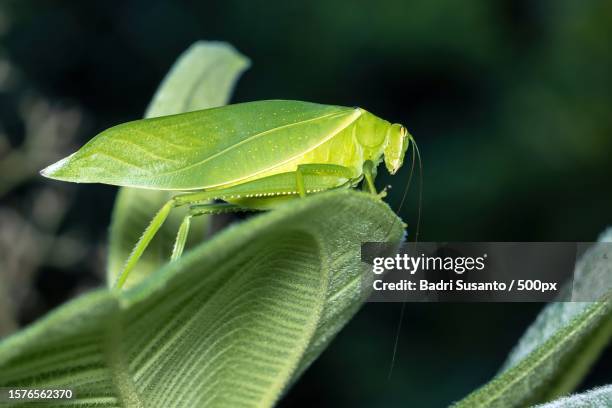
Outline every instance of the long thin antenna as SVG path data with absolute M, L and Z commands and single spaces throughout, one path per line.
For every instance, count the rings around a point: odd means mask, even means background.
M 415 248 L 419 237 L 422 209 L 423 177 L 423 168 L 420 150 L 411 135 L 410 139 L 412 146 L 412 156 L 413 158 L 409 178 L 401 200 L 397 212 L 398 216 L 403 206 L 410 188 L 415 166 L 415 162 L 418 160 L 419 181 L 418 192 L 418 200 L 417 223 L 415 230 L 414 248 Z M 407 293 L 406 297 L 402 303 L 399 320 L 395 336 L 393 349 L 392 356 L 387 379 L 391 379 L 397 355 L 397 351 L 405 309 L 407 298 Z
M 419 167 L 419 178 L 418 203 L 417 220 L 417 224 L 415 230 L 415 238 L 414 242 L 417 243 L 419 237 L 421 220 L 422 210 L 423 188 L 423 166 L 420 151 L 417 144 L 413 141 L 413 148 L 416 152 L 416 156 L 418 161 Z
M 405 309 L 406 302 L 402 302 L 400 313 L 399 323 L 397 327 L 394 342 L 391 361 L 388 374 L 387 379 L 390 380 L 394 369 L 394 364 L 396 360 L 397 349 L 399 341 L 401 328 L 403 320 Z
M 413 139 L 410 135 L 410 141 L 412 150 L 412 154 L 413 160 L 412 159 L 408 180 L 404 189 L 400 203 L 395 212 L 399 215 L 405 203 L 411 184 L 414 173 L 415 165 L 416 160 L 414 159 L 416 155 L 415 152 L 419 152 Z M 419 162 L 421 165 L 421 173 L 422 171 L 422 165 L 420 159 L 420 153 L 419 155 Z

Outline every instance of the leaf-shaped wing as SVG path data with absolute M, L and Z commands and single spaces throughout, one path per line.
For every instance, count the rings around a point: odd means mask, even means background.
M 131 187 L 171 190 L 201 189 L 234 183 L 275 168 L 293 160 L 323 144 L 351 124 L 360 116 L 362 111 L 357 109 L 295 101 L 271 100 L 245 103 L 174 115 L 128 122 L 108 129 L 94 138 L 75 153 L 43 170 L 42 174 L 48 177 L 71 182 L 96 182 Z

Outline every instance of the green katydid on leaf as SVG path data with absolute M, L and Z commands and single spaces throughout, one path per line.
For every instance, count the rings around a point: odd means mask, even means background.
M 330 171 L 330 176 L 338 175 L 342 178 L 362 179 L 364 162 L 370 161 L 377 165 L 384 159 L 390 172 L 395 173 L 403 163 L 404 154 L 411 139 L 404 127 L 392 124 L 361 109 L 286 100 L 270 100 L 238 104 L 175 115 L 135 121 L 115 126 L 99 134 L 76 152 L 43 170 L 42 175 L 59 180 L 82 183 L 97 183 L 149 189 L 179 191 L 220 189 L 287 172 L 296 172 L 299 165 L 331 165 L 346 168 L 347 176 L 339 170 Z M 288 186 L 296 196 L 299 190 L 294 186 Z M 315 171 L 325 175 L 324 168 Z
M 57 406 L 162 407 L 202 406 L 221 407 L 245 406 L 260 407 L 271 406 L 321 352 L 364 301 L 360 242 L 373 240 L 399 243 L 403 235 L 403 223 L 377 195 L 348 191 L 332 191 L 287 203 L 277 202 L 278 209 L 227 229 L 208 241 L 195 246 L 181 258 L 160 268 L 154 267 L 165 262 L 154 259 L 148 267 L 152 272 L 129 281 L 129 287 L 122 291 L 98 290 L 67 304 L 26 329 L 0 342 L 0 386 L 70 387 L 74 390 L 75 400 L 58 402 Z M 111 237 L 111 271 L 126 241 L 121 235 L 133 230 L 143 216 L 136 212 L 142 192 L 155 194 L 150 201 L 160 200 L 165 190 L 124 190 L 117 205 Z M 334 175 L 305 174 L 303 180 L 306 186 Z M 233 186 L 234 192 L 261 187 L 258 180 L 252 184 Z M 280 186 L 287 181 L 281 174 L 275 181 Z M 182 71 L 175 67 L 172 76 Z
M 385 241 L 399 243 L 403 233 L 402 223 L 385 203 L 371 194 L 337 190 L 282 205 L 277 209 L 225 230 L 125 291 L 117 292 L 102 290 L 86 295 L 66 305 L 19 333 L 0 342 L 0 386 L 73 388 L 75 400 L 58 402 L 57 406 L 139 407 L 271 407 L 352 316 L 363 301 L 360 243 L 364 241 Z
M 250 64 L 249 60 L 227 43 L 199 41 L 186 50 L 178 59 L 160 86 L 147 110 L 146 117 L 155 117 L 192 111 L 224 105 L 228 102 L 235 84 L 241 74 Z M 107 285 L 113 286 L 134 246 L 155 214 L 172 196 L 171 192 L 121 187 L 118 193 L 114 208 L 110 232 L 109 252 L 107 270 Z M 181 221 L 186 215 L 186 209 L 176 209 L 168 218 L 131 274 L 125 286 L 128 287 L 136 283 L 168 262 Z M 201 241 L 205 237 L 209 224 L 209 217 L 203 216 L 195 219 L 191 225 L 191 233 L 185 247 L 189 248 Z
M 383 161 L 392 175 L 402 166 L 409 144 L 417 151 L 412 137 L 402 125 L 390 123 L 360 108 L 350 108 L 297 101 L 272 100 L 238 104 L 175 115 L 136 121 L 116 126 L 101 133 L 76 152 L 40 172 L 47 177 L 65 181 L 99 183 L 166 191 L 193 191 L 171 198 L 157 213 L 134 248 L 115 284 L 116 289 L 122 287 L 147 247 L 174 208 L 187 205 L 189 212 L 181 224 L 172 253 L 172 260 L 182 255 L 192 217 L 204 214 L 269 209 L 285 201 L 328 190 L 354 187 L 363 181 L 371 193 L 378 195 L 374 183 L 377 166 Z M 204 200 L 223 199 L 227 204 L 202 204 Z

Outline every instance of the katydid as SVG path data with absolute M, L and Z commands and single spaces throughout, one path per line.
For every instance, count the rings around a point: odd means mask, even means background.
M 188 206 L 189 212 L 180 226 L 171 257 L 172 261 L 181 256 L 186 242 L 191 217 L 203 214 L 270 209 L 285 201 L 332 189 L 356 187 L 363 179 L 363 188 L 377 195 L 374 183 L 377 167 L 383 160 L 390 174 L 395 174 L 402 165 L 408 146 L 416 147 L 413 139 L 404 126 L 390 123 L 362 109 L 285 100 L 270 100 L 237 104 L 191 112 L 124 123 L 102 132 L 73 154 L 42 170 L 41 174 L 49 178 L 80 183 L 101 183 L 121 186 L 182 192 L 169 200 L 154 217 L 135 246 L 115 284 L 118 289 L 124 284 L 130 272 L 172 209 L 178 206 Z M 209 203 L 220 199 L 225 203 Z

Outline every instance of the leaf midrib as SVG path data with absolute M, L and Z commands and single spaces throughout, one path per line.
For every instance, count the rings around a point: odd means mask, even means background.
M 144 402 L 141 399 L 127 365 L 125 356 L 123 355 L 121 341 L 123 335 L 121 312 L 118 312 L 110 321 L 107 327 L 108 331 L 104 345 L 112 381 L 118 393 L 118 399 L 122 406 L 145 408 Z
M 528 361 L 542 349 L 546 350 L 542 355 L 530 363 L 527 369 L 521 370 L 520 363 L 510 370 L 513 371 L 519 371 L 518 375 L 512 377 L 510 371 L 507 375 L 511 376 L 510 380 L 502 383 L 500 387 L 496 389 L 490 398 L 477 402 L 483 406 L 490 404 L 503 397 L 504 393 L 532 373 L 534 367 L 539 366 L 551 356 L 557 353 L 571 340 L 573 340 L 575 335 L 580 333 L 584 327 L 590 324 L 592 318 L 600 313 L 608 307 L 609 296 L 605 296 L 602 300 L 581 314 L 575 317 L 571 322 L 580 322 L 576 325 L 569 324 L 571 328 L 567 334 L 562 329 L 544 343 L 538 348 L 531 352 L 523 361 Z M 467 406 L 471 399 L 469 399 L 460 402 L 456 407 Z M 501 383 L 503 377 L 499 379 Z M 482 389 L 479 393 L 487 389 Z

